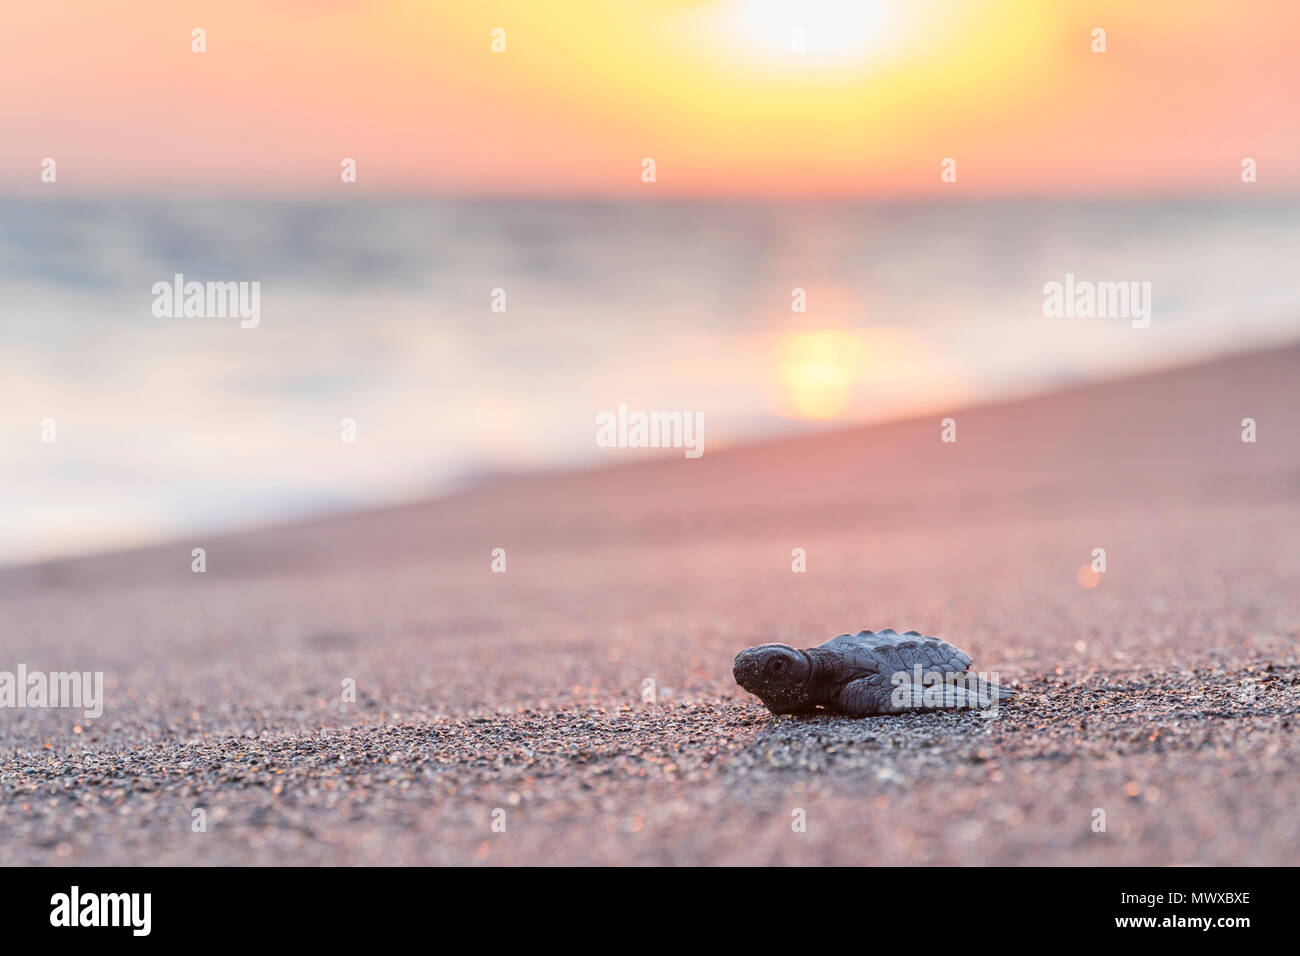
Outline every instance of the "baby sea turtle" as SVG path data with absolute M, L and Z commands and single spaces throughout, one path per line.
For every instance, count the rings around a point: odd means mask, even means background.
M 990 708 L 1015 693 L 983 675 L 966 673 L 973 660 L 966 653 L 939 638 L 924 636 L 915 630 L 900 633 L 887 629 L 841 634 L 813 648 L 800 650 L 786 644 L 772 643 L 744 649 L 736 656 L 732 670 L 737 683 L 777 714 L 809 712 L 819 707 L 855 716 L 894 714 L 921 709 Z

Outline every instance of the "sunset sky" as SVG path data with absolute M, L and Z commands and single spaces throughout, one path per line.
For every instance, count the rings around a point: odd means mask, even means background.
M 200 191 L 314 195 L 340 189 L 340 159 L 357 158 L 359 191 L 379 193 L 646 196 L 640 161 L 655 158 L 659 192 L 674 195 L 926 195 L 951 187 L 970 195 L 1205 194 L 1239 192 L 1242 157 L 1258 161 L 1258 192 L 1294 192 L 1300 185 L 1300 60 L 1295 53 L 1300 7 L 1296 2 L 1176 2 L 1000 0 L 607 0 L 430 2 L 426 0 L 138 0 L 8 4 L 0 37 L 0 192 L 41 195 L 40 161 L 55 158 L 61 194 Z M 957 160 L 958 184 L 940 184 L 938 166 L 946 156 Z M 205 29 L 207 53 L 191 52 L 191 30 Z M 1105 28 L 1107 52 L 1092 53 L 1092 29 Z M 505 30 L 505 53 L 490 49 L 495 28 Z M 806 53 L 793 52 L 796 29 L 805 31 Z

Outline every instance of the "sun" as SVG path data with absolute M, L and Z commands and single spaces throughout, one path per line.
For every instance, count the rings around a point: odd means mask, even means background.
M 777 373 L 784 399 L 784 411 L 789 417 L 819 420 L 834 419 L 848 408 L 854 383 L 858 376 L 863 350 L 860 337 L 851 331 L 832 329 L 793 333 L 781 341 Z
M 889 3 L 884 0 L 729 0 L 719 11 L 719 27 L 733 49 L 742 50 L 764 59 L 789 58 L 805 62 L 835 65 L 871 60 L 899 44 L 900 30 L 909 5 L 903 3 Z

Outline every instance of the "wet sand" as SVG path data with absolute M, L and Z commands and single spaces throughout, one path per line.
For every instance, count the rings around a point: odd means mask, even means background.
M 500 481 L 454 498 L 250 533 L 0 571 L 0 669 L 104 671 L 106 712 L 92 722 L 69 710 L 0 710 L 0 863 L 433 863 L 1254 864 L 1298 862 L 1300 654 L 1300 346 L 956 412 L 958 442 L 941 443 L 938 416 L 683 457 L 637 460 L 610 449 L 611 468 Z M 858 719 L 772 717 L 731 681 L 730 661 L 739 648 L 775 639 L 806 647 L 843 631 L 890 626 L 944 636 L 1021 692 L 991 721 L 969 713 Z M 1090 589 L 1076 575 L 1104 547 L 1108 569 Z M 207 573 L 191 573 L 191 547 L 207 548 Z M 1258 442 L 1240 441 L 1244 417 L 1257 419 Z M 491 572 L 491 549 L 506 548 L 507 572 Z M 793 548 L 806 549 L 807 573 L 791 572 Z M 356 680 L 356 702 L 339 700 L 343 680 Z

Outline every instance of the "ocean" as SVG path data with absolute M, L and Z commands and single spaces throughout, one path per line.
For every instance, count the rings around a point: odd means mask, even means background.
M 10 563 L 164 540 L 445 493 L 495 474 L 599 464 L 642 451 L 596 444 L 596 417 L 621 408 L 699 415 L 704 453 L 736 442 L 925 413 L 1300 339 L 1300 201 L 867 203 L 418 200 L 274 201 L 253 199 L 0 200 L 0 562 Z M 257 290 L 257 323 L 229 310 L 160 307 L 158 288 L 193 282 Z M 1047 315 L 1045 287 L 1098 288 L 1097 307 Z

